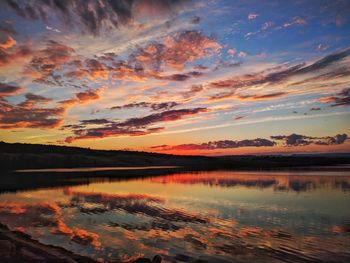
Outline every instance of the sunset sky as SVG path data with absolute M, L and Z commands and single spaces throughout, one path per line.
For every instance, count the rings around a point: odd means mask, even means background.
M 261 1 L 257 0 L 233 1 L 210 0 L 206 1 L 136 0 L 55 0 L 39 1 L 4 0 L 0 2 L 0 140 L 7 142 L 37 143 L 87 147 L 98 149 L 123 149 L 182 154 L 203 154 L 207 155 L 322 152 L 350 152 L 350 30 L 350 0 L 335 0 Z

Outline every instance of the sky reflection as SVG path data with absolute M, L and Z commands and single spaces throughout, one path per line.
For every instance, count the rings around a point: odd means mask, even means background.
M 75 252 L 93 257 L 102 261 L 109 259 L 125 262 L 130 262 L 140 256 L 151 257 L 158 253 L 167 261 L 193 262 L 199 260 L 210 262 L 324 262 L 347 262 L 350 258 L 350 212 L 349 208 L 350 194 L 349 190 L 350 176 L 345 176 L 340 173 L 317 172 L 318 176 L 312 173 L 300 172 L 219 172 L 187 173 L 115 182 L 94 183 L 89 185 L 4 194 L 0 195 L 0 221 L 13 229 L 25 232 L 45 243 L 59 245 Z

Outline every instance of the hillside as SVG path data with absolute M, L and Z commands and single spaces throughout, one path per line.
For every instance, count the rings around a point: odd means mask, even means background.
M 320 166 L 342 164 L 350 164 L 350 154 L 336 155 L 290 155 L 286 156 L 282 155 L 254 156 L 256 155 L 242 156 L 208 157 L 204 156 L 185 156 L 164 154 L 132 151 L 110 150 L 97 150 L 85 148 L 49 145 L 0 142 L 0 164 L 1 170 L 29 169 L 34 168 L 56 168 L 87 167 L 128 166 L 157 166 L 170 165 L 181 166 L 187 169 L 195 170 L 216 169 L 267 169 L 291 167 Z

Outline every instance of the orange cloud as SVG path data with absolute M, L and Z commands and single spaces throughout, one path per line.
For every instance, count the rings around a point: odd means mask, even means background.
M 84 92 L 80 92 L 76 94 L 76 96 L 79 101 L 79 103 L 83 104 L 87 103 L 91 101 L 98 100 L 100 97 L 101 90 L 99 89 L 95 89 L 97 90 L 88 90 Z
M 9 38 L 2 43 L 0 43 L 0 48 L 4 49 L 8 49 L 12 47 L 18 43 L 11 37 L 7 37 Z
M 52 101 L 52 99 L 30 93 L 25 94 L 25 100 L 17 105 L 14 105 L 4 100 L 0 102 L 0 128 L 6 129 L 21 128 L 56 128 L 61 126 L 63 122 L 63 118 L 68 109 L 77 104 L 85 104 L 100 98 L 101 89 L 96 90 L 88 90 L 84 92 L 80 92 L 76 94 L 76 98 L 69 99 L 57 102 L 57 106 L 53 108 L 47 108 L 42 106 L 46 103 Z M 0 84 L 0 97 L 15 95 L 22 88 L 6 84 Z
M 341 106 L 349 106 L 350 104 L 350 88 L 347 88 L 336 94 L 336 96 L 327 97 L 323 97 L 319 99 L 320 102 L 327 103 L 334 103 L 330 106 L 334 107 Z
M 4 49 L 0 49 L 0 67 L 5 67 L 14 63 L 19 60 L 24 59 L 30 58 L 33 54 L 33 52 L 30 48 L 23 46 L 19 46 L 14 48 L 9 51 Z
M 214 54 L 219 52 L 222 47 L 217 41 L 204 35 L 199 31 L 185 31 L 177 34 L 173 37 L 168 37 L 164 38 L 162 43 L 152 43 L 132 55 L 136 61 L 159 72 L 161 65 L 180 70 L 183 69 L 186 63 Z

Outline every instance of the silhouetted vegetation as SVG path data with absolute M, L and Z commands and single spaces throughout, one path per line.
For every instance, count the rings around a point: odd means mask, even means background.
M 185 169 L 190 170 L 227 169 L 267 169 L 300 167 L 333 165 L 350 163 L 350 154 L 304 155 L 266 155 L 258 156 L 254 155 L 244 156 L 231 156 L 217 157 L 195 156 L 185 156 L 133 151 L 109 150 L 96 150 L 85 148 L 50 145 L 33 144 L 11 143 L 0 142 L 0 164 L 1 170 L 31 169 L 36 168 L 56 168 L 89 167 L 144 166 L 161 166 L 166 165 L 181 166 Z

